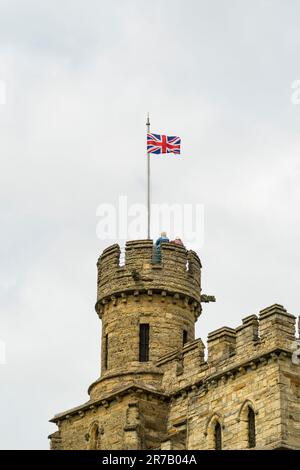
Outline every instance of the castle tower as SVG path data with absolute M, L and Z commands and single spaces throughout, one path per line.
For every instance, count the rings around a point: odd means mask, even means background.
M 160 444 L 166 433 L 169 404 L 169 396 L 163 390 L 162 381 L 164 374 L 162 367 L 157 366 L 159 359 L 181 350 L 185 344 L 195 339 L 195 323 L 201 312 L 201 264 L 196 252 L 188 251 L 182 246 L 170 243 L 162 243 L 159 253 L 155 253 L 152 240 L 127 241 L 123 260 L 119 245 L 115 244 L 105 249 L 98 261 L 98 281 L 96 311 L 102 321 L 101 364 L 100 376 L 89 388 L 90 399 L 86 404 L 55 416 L 52 421 L 58 425 L 59 431 L 51 435 L 51 446 L 55 449 L 115 449 L 160 448 Z
M 182 348 L 183 344 L 195 339 L 195 323 L 201 311 L 200 296 L 200 277 L 201 263 L 195 252 L 187 251 L 184 247 L 170 243 L 162 243 L 159 259 L 155 260 L 152 240 L 140 240 L 126 242 L 124 263 L 120 265 L 120 249 L 118 245 L 109 246 L 101 255 L 98 262 L 98 289 L 96 310 L 102 321 L 101 378 L 88 388 L 92 399 L 100 397 L 103 393 L 136 381 L 160 388 L 162 372 L 155 365 L 160 357 Z

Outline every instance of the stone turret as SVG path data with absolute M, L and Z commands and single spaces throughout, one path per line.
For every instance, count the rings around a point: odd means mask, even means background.
M 163 373 L 154 365 L 160 357 L 182 348 L 183 343 L 195 340 L 195 323 L 201 312 L 201 287 L 200 282 L 201 264 L 196 252 L 187 251 L 184 247 L 170 243 L 162 243 L 159 263 L 153 256 L 153 240 L 127 241 L 125 251 L 125 263 L 120 266 L 120 247 L 116 244 L 109 247 L 103 252 L 98 261 L 98 288 L 96 310 L 102 321 L 101 377 L 88 389 L 92 399 L 98 398 L 102 393 L 135 381 L 159 387 Z M 146 358 L 141 358 L 141 331 L 144 327 L 146 331 Z

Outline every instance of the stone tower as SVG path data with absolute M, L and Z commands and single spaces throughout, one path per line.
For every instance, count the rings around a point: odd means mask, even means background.
M 102 322 L 101 373 L 99 379 L 90 385 L 88 392 L 90 396 L 89 402 L 81 407 L 56 416 L 53 421 L 59 425 L 61 431 L 53 434 L 51 439 L 53 448 L 104 448 L 109 449 L 148 448 L 159 448 L 162 439 L 166 432 L 168 406 L 168 400 L 163 391 L 163 371 L 157 364 L 160 358 L 182 349 L 183 345 L 195 340 L 195 323 L 201 312 L 201 286 L 200 282 L 201 264 L 197 254 L 179 245 L 168 243 L 162 243 L 159 260 L 154 261 L 153 240 L 140 240 L 126 242 L 124 263 L 120 263 L 120 246 L 116 244 L 105 249 L 98 261 L 98 282 L 96 311 Z
M 90 398 L 96 399 L 106 390 L 107 392 L 132 383 L 139 383 L 157 388 L 161 387 L 162 371 L 156 367 L 156 363 L 161 357 L 182 347 L 184 342 L 195 340 L 195 323 L 201 311 L 200 300 L 200 260 L 194 252 L 187 252 L 183 247 L 169 243 L 163 244 L 161 250 L 161 260 L 157 263 L 153 263 L 153 244 L 151 240 L 127 242 L 126 246 L 124 266 L 120 266 L 120 249 L 118 245 L 113 245 L 104 251 L 98 262 L 98 290 L 96 310 L 102 322 L 101 378 L 89 387 Z
M 208 351 L 206 360 L 201 339 L 195 339 L 195 323 L 201 312 L 201 302 L 214 301 L 213 297 L 201 294 L 201 263 L 196 253 L 171 243 L 163 243 L 158 257 L 153 257 L 153 242 L 149 240 L 127 241 L 124 260 L 117 245 L 113 245 L 102 252 L 98 262 L 98 287 L 96 311 L 102 321 L 101 375 L 89 388 L 89 400 L 82 405 L 56 415 L 51 421 L 57 424 L 58 430 L 50 436 L 52 449 L 160 449 L 164 450 L 197 449 L 300 449 L 300 344 L 295 330 L 296 318 L 281 305 L 275 304 L 260 311 L 259 316 L 248 314 L 237 328 L 222 327 L 208 334 Z

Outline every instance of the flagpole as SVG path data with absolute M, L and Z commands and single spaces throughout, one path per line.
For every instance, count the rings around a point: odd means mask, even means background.
M 151 204 L 150 199 L 151 195 L 150 190 L 150 154 L 151 153 L 147 152 L 147 238 L 150 239 L 150 233 L 151 213 Z M 147 134 L 150 133 L 150 125 L 149 112 L 147 115 L 147 120 L 146 124 L 147 130 Z

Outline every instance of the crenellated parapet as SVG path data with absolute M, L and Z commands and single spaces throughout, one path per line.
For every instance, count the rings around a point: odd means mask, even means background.
M 197 254 L 193 251 L 188 251 L 184 247 L 170 243 L 162 243 L 158 262 L 155 253 L 155 248 L 152 240 L 127 241 L 125 249 L 125 258 L 124 263 L 120 265 L 120 257 L 121 251 L 119 245 L 115 244 L 104 250 L 98 261 L 98 282 L 96 310 L 100 315 L 102 305 L 112 300 L 119 299 L 128 295 L 138 295 L 143 292 L 149 295 L 156 293 L 173 296 L 176 301 L 179 297 L 200 310 L 201 292 L 201 263 Z
M 259 316 L 253 315 L 247 317 L 242 320 L 242 325 L 234 329 L 225 327 L 212 332 L 208 335 L 208 363 L 217 363 L 221 361 L 225 361 L 231 357 L 236 361 L 246 355 L 252 354 L 256 354 L 263 350 L 275 348 L 290 349 L 293 341 L 295 341 L 295 325 L 296 317 L 288 313 L 282 305 L 275 304 L 260 311 Z
M 294 343 L 297 338 L 295 325 L 296 317 L 288 313 L 284 307 L 277 303 L 260 311 L 259 316 L 253 315 L 244 318 L 241 325 L 236 328 L 222 327 L 208 334 L 207 358 L 205 361 L 205 347 L 200 339 L 192 341 L 179 350 L 164 356 L 157 362 L 157 366 L 164 371 L 164 378 L 163 382 L 168 390 L 184 388 L 188 383 L 190 387 L 197 382 L 210 383 L 210 379 L 221 376 L 224 380 L 257 368 L 258 366 L 277 359 L 283 355 L 291 358 Z

